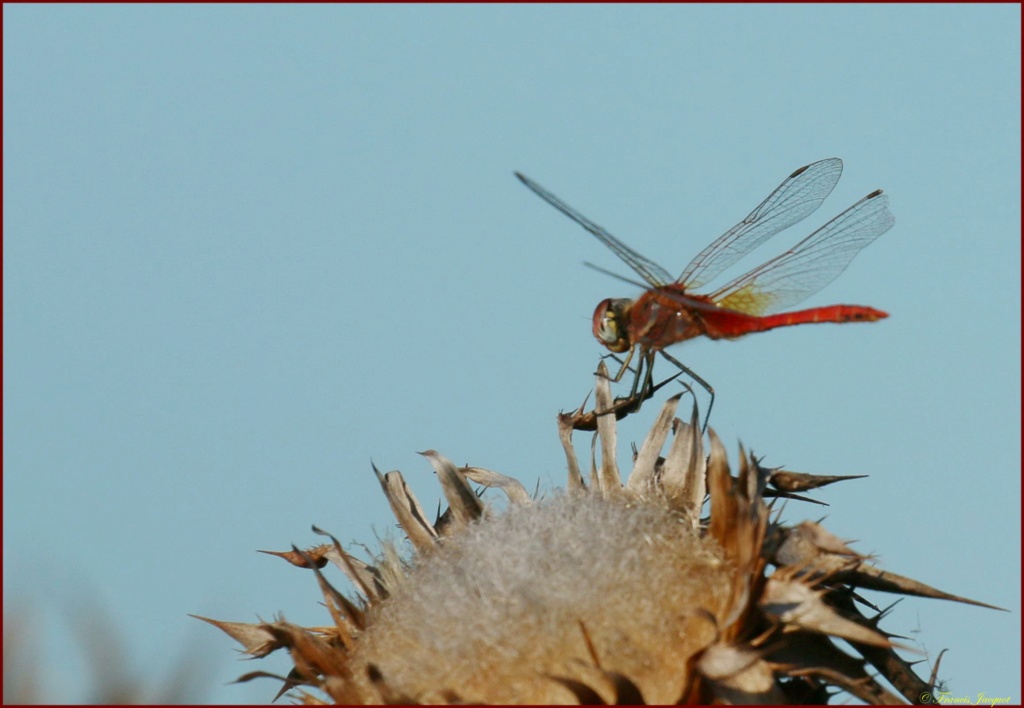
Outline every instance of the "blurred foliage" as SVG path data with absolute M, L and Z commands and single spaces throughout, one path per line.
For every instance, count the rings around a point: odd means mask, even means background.
M 58 690 L 67 688 L 68 677 L 50 665 L 43 656 L 44 614 L 25 600 L 5 604 L 3 636 L 3 704 L 45 704 L 63 701 L 77 704 L 116 705 L 141 704 L 193 704 L 199 702 L 210 684 L 212 673 L 209 663 L 202 660 L 195 647 L 187 646 L 178 651 L 178 655 L 155 667 L 138 667 L 109 614 L 102 610 L 97 602 L 84 602 L 75 608 L 63 608 L 68 631 L 63 636 L 81 652 L 87 665 L 90 687 L 77 696 L 59 695 Z

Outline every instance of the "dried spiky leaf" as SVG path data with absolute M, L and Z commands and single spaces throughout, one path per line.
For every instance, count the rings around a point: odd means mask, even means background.
M 276 640 L 273 634 L 267 630 L 265 623 L 246 623 L 221 621 L 192 614 L 188 615 L 210 624 L 220 629 L 244 646 L 244 652 L 255 658 L 261 658 L 284 646 Z
M 324 577 L 319 568 L 312 568 L 324 597 L 326 606 L 330 612 L 343 644 L 347 647 L 351 647 L 353 643 L 353 632 L 361 630 L 365 627 L 365 618 L 364 611 L 335 589 Z
M 798 566 L 813 568 L 815 572 L 826 574 L 834 574 L 854 567 L 866 558 L 849 548 L 846 544 L 815 522 L 806 521 L 793 528 L 778 527 L 774 531 L 772 562 L 781 567 Z
M 815 489 L 841 481 L 867 478 L 867 475 L 834 476 L 816 475 L 794 472 L 778 468 L 768 470 L 768 480 L 771 485 L 780 491 L 789 492 L 800 492 Z
M 567 461 L 567 489 L 571 492 L 584 490 L 586 486 L 581 472 L 572 442 L 573 420 L 572 416 L 559 413 L 557 421 L 558 433 Z
M 297 668 L 292 668 L 279 690 L 272 700 L 272 702 L 276 702 L 280 698 L 289 691 L 300 686 L 309 685 L 313 683 L 302 678 Z
M 766 614 L 787 625 L 873 646 L 889 648 L 895 645 L 876 631 L 845 619 L 821 600 L 822 591 L 816 590 L 790 574 L 777 571 L 766 583 L 759 605 Z
M 278 641 L 288 647 L 295 666 L 295 676 L 292 680 L 301 680 L 322 687 L 336 701 L 352 696 L 353 692 L 348 687 L 351 682 L 347 653 L 311 632 L 290 623 L 279 621 L 265 626 Z M 325 682 L 321 677 L 333 677 L 344 678 L 345 682 L 334 682 L 333 687 Z
M 735 544 L 731 542 L 732 536 L 732 525 L 736 517 L 736 500 L 733 491 L 733 481 L 729 472 L 725 450 L 714 431 L 709 429 L 710 453 L 707 464 L 707 484 L 711 502 L 711 513 L 708 533 L 728 551 Z
M 400 472 L 395 471 L 389 472 L 382 476 L 377 467 L 372 466 L 396 519 L 415 548 L 421 552 L 429 550 L 437 540 L 438 534 L 433 525 L 428 522 L 420 504 L 406 484 Z
M 636 494 L 648 494 L 654 490 L 656 482 L 655 478 L 656 464 L 659 458 L 659 454 L 669 433 L 679 401 L 683 394 L 681 393 L 668 399 L 651 428 L 634 460 L 634 466 L 627 481 L 627 489 Z
M 855 568 L 845 572 L 841 576 L 842 580 L 858 587 L 902 594 L 954 601 L 1000 611 L 1010 612 L 1004 608 L 942 591 L 912 579 L 867 565 L 860 565 Z
M 780 566 L 800 566 L 810 568 L 815 572 L 852 585 L 856 587 L 894 593 L 955 601 L 998 610 L 1007 611 L 1002 608 L 941 591 L 918 581 L 893 573 L 882 570 L 866 562 L 866 557 L 849 548 L 846 544 L 815 522 L 806 521 L 790 529 L 778 528 L 771 553 L 772 562 Z
M 258 552 L 279 557 L 300 568 L 309 568 L 311 560 L 318 568 L 324 567 L 329 561 L 325 553 L 330 550 L 330 546 L 323 544 L 307 549 L 303 554 L 293 551 L 280 552 L 276 551 L 261 550 Z
M 603 494 L 610 494 L 622 489 L 621 476 L 617 467 L 616 458 L 617 437 L 614 412 L 598 415 L 597 424 L 601 447 L 601 464 L 597 471 L 598 487 Z M 598 366 L 597 382 L 595 388 L 596 409 L 600 411 L 612 410 L 612 401 L 608 371 L 603 361 Z
M 673 441 L 661 471 L 661 486 L 666 499 L 670 506 L 683 514 L 694 530 L 699 526 L 701 510 L 706 492 L 706 467 L 696 408 L 693 408 L 690 424 L 677 423 Z
M 467 478 L 476 483 L 487 487 L 498 488 L 504 492 L 512 503 L 528 504 L 532 502 L 529 492 L 518 480 L 487 469 L 467 466 L 459 469 L 461 473 Z
M 327 536 L 332 539 L 332 546 L 320 547 L 327 549 L 322 551 L 323 556 L 328 559 L 344 573 L 362 595 L 371 600 L 377 599 L 387 594 L 382 582 L 379 571 L 375 568 L 371 567 L 346 553 L 337 539 L 329 533 L 320 529 L 314 525 L 312 529 L 314 533 Z
M 482 502 L 470 487 L 464 475 L 451 461 L 431 449 L 420 453 L 426 457 L 434 468 L 437 475 L 453 516 L 453 524 L 450 529 L 449 533 L 461 530 L 468 524 L 478 519 L 483 515 L 484 509 Z

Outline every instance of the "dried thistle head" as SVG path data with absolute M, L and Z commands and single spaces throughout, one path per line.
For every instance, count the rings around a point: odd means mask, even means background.
M 682 678 L 674 668 L 685 664 L 697 648 L 714 640 L 715 627 L 702 612 L 692 611 L 709 603 L 718 612 L 730 584 L 731 570 L 713 543 L 705 542 L 666 507 L 591 494 L 562 494 L 531 504 L 515 505 L 450 537 L 424 561 L 415 565 L 389 599 L 369 612 L 367 627 L 352 655 L 353 676 L 365 695 L 374 696 L 370 667 L 405 694 L 422 702 L 444 701 L 447 692 L 477 703 L 562 703 L 574 698 L 565 681 L 589 683 L 608 701 L 616 695 L 602 671 L 619 673 L 645 686 L 648 701 L 675 701 L 682 688 Z M 538 669 L 548 676 L 538 681 Z
M 558 421 L 569 473 L 567 491 L 534 501 L 518 481 L 483 468 L 458 468 L 433 450 L 424 453 L 435 469 L 450 508 L 432 524 L 398 471 L 376 475 L 415 554 L 405 560 L 387 543 L 373 566 L 353 558 L 337 543 L 277 554 L 316 573 L 333 622 L 325 628 L 302 628 L 284 621 L 250 624 L 209 621 L 237 639 L 253 657 L 287 647 L 295 664 L 281 691 L 312 686 L 337 703 L 823 703 L 839 688 L 871 704 L 913 701 L 931 690 L 936 678 L 919 678 L 878 625 L 884 615 L 856 593 L 862 588 L 981 604 L 879 569 L 818 524 L 809 521 L 791 527 L 770 518 L 772 497 L 805 498 L 799 494 L 847 478 L 809 475 L 763 468 L 741 449 L 738 475 L 731 475 L 724 449 L 712 430 L 707 455 L 694 417 L 688 425 L 674 418 L 679 396 L 669 399 L 637 454 L 625 485 L 615 464 L 615 415 L 597 417 L 600 465 L 592 458 L 588 483 L 584 480 L 572 443 L 573 416 Z M 340 568 L 359 593 L 354 601 L 335 590 L 320 571 L 329 562 Z M 470 482 L 503 490 L 510 501 L 505 511 L 494 511 L 472 490 Z M 598 409 L 607 411 L 612 401 L 606 378 L 598 377 Z M 844 639 L 856 654 L 844 652 L 835 640 Z M 302 692 L 304 702 L 320 702 L 313 694 Z

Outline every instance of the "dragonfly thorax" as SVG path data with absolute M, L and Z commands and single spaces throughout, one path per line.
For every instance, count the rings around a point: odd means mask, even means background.
M 616 353 L 621 353 L 630 349 L 631 345 L 627 329 L 628 313 L 634 302 L 627 298 L 620 298 L 614 299 L 608 298 L 599 303 L 593 315 L 593 335 L 609 350 Z

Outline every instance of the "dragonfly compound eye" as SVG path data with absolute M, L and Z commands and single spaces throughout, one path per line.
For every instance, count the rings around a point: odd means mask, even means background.
M 626 352 L 630 346 L 625 329 L 625 310 L 631 303 L 626 299 L 605 299 L 596 307 L 593 318 L 593 335 L 612 352 Z

